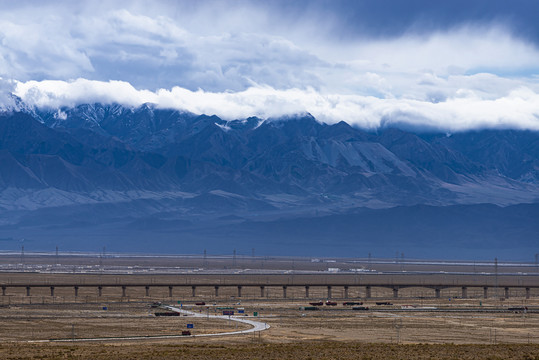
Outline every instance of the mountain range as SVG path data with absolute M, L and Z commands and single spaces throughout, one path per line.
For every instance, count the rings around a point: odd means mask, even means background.
M 254 117 L 234 120 L 167 109 L 160 109 L 150 104 L 134 107 L 98 103 L 52 109 L 33 108 L 14 97 L 16 106 L 2 108 L 0 112 L 0 240 L 6 249 L 19 247 L 23 238 L 28 248 L 51 249 L 56 244 L 66 249 L 97 250 L 103 246 L 119 251 L 170 252 L 202 252 L 203 248 L 218 253 L 231 252 L 234 247 L 249 253 L 255 247 L 268 254 L 299 255 L 365 256 L 369 252 L 389 257 L 398 251 L 425 257 L 461 256 L 479 258 L 505 254 L 510 258 L 524 258 L 539 248 L 539 132 L 506 129 L 459 132 L 453 134 L 392 128 L 366 130 L 352 127 L 346 123 L 324 124 L 307 114 L 265 120 Z

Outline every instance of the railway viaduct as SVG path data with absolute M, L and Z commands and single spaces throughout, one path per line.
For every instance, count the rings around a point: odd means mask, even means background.
M 462 298 L 468 298 L 468 288 L 483 288 L 483 298 L 488 298 L 490 289 L 504 289 L 504 297 L 509 299 L 509 288 L 515 288 L 524 289 L 526 299 L 530 298 L 532 288 L 539 288 L 539 284 L 525 284 L 503 283 L 493 285 L 492 283 L 462 282 L 458 285 L 454 283 L 426 283 L 422 281 L 418 282 L 378 283 L 371 281 L 365 283 L 333 282 L 296 282 L 292 283 L 274 282 L 236 282 L 222 282 L 175 283 L 108 283 L 104 282 L 92 283 L 81 283 L 31 284 L 13 283 L 0 285 L 2 290 L 2 296 L 6 296 L 10 288 L 26 288 L 26 296 L 31 296 L 31 288 L 50 288 L 50 296 L 55 296 L 55 288 L 72 288 L 76 297 L 80 288 L 95 288 L 98 296 L 102 296 L 102 288 L 117 288 L 122 297 L 127 297 L 127 288 L 141 287 L 145 289 L 145 295 L 149 297 L 151 288 L 168 288 L 168 296 L 173 297 L 173 288 L 190 288 L 194 298 L 199 288 L 212 288 L 216 297 L 219 297 L 219 290 L 224 287 L 232 287 L 237 289 L 237 297 L 242 298 L 242 289 L 248 287 L 258 287 L 260 291 L 260 298 L 264 297 L 265 288 L 282 288 L 282 297 L 287 299 L 287 290 L 292 287 L 305 289 L 305 299 L 310 297 L 310 290 L 314 287 L 327 289 L 327 298 L 333 298 L 332 290 L 339 289 L 344 289 L 344 298 L 349 298 L 349 290 L 353 287 L 363 287 L 365 291 L 365 298 L 371 298 L 371 289 L 377 287 L 392 289 L 394 298 L 399 298 L 399 289 L 415 287 L 433 289 L 433 298 L 439 298 L 442 289 L 453 288 L 460 288 Z

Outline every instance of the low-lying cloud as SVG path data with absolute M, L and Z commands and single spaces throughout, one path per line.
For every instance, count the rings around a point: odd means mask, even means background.
M 313 88 L 329 93 L 422 98 L 427 85 L 418 81 L 426 72 L 443 79 L 453 76 L 489 73 L 506 78 L 520 77 L 523 83 L 530 82 L 530 75 L 537 74 L 539 61 L 539 45 L 517 33 L 508 24 L 501 22 L 456 22 L 453 26 L 439 29 L 408 30 L 404 28 L 392 36 L 374 37 L 354 32 L 354 28 L 343 27 L 338 35 L 326 28 L 340 23 L 333 13 L 338 6 L 315 6 L 316 11 L 306 9 L 302 17 L 294 20 L 284 14 L 287 10 L 253 1 L 240 2 L 237 6 L 210 1 L 211 6 L 191 5 L 187 2 L 157 1 L 150 9 L 142 2 L 105 1 L 96 6 L 93 2 L 65 2 L 51 1 L 41 7 L 12 4 L 3 8 L 0 17 L 0 77 L 22 81 L 54 79 L 63 80 L 82 78 L 104 81 L 114 79 L 128 82 L 137 88 L 155 90 L 177 86 L 195 91 L 200 88 L 210 92 L 243 91 L 259 83 L 276 89 Z M 500 97 L 497 86 L 487 90 Z M 446 96 L 447 88 L 441 88 L 438 94 Z M 388 27 L 382 20 L 379 27 Z M 295 5 L 296 12 L 304 6 Z
M 96 102 L 108 104 L 116 103 L 136 107 L 146 103 L 153 103 L 159 108 L 167 108 L 184 110 L 197 114 L 214 114 L 225 119 L 240 119 L 252 116 L 271 118 L 292 114 L 308 112 L 321 121 L 328 123 L 344 121 L 352 125 L 370 129 L 392 125 L 434 129 L 452 132 L 483 128 L 506 128 L 539 130 L 539 94 L 531 88 L 522 86 L 508 90 L 505 95 L 497 97 L 470 89 L 458 91 L 449 96 L 433 101 L 402 97 L 385 98 L 347 94 L 325 93 L 313 88 L 301 89 L 277 89 L 267 86 L 252 86 L 243 91 L 231 92 L 209 92 L 201 90 L 195 91 L 179 87 L 154 91 L 137 89 L 127 82 L 119 81 L 111 81 L 105 82 L 82 79 L 71 81 L 32 81 L 15 83 L 14 93 L 30 105 L 43 108 L 73 107 L 79 104 Z
M 311 1 L 308 6 L 284 1 L 155 1 L 150 8 L 145 1 L 96 1 L 49 1 L 38 7 L 29 1 L 5 2 L 0 15 L 0 77 L 6 79 L 9 88 L 31 105 L 54 108 L 94 102 L 113 103 L 135 106 L 149 102 L 163 108 L 183 109 L 196 113 L 215 114 L 228 119 L 258 116 L 265 118 L 307 112 L 328 123 L 341 121 L 367 128 L 396 124 L 436 128 L 451 131 L 488 127 L 538 129 L 539 59 L 539 41 L 516 24 L 527 18 L 526 29 L 537 29 L 535 18 L 527 16 L 529 4 L 517 6 L 497 0 L 488 12 L 483 6 L 473 5 L 481 14 L 450 7 L 458 16 L 452 19 L 434 3 L 427 12 L 424 4 L 390 8 L 356 1 Z M 0 94 L 0 105 L 6 106 L 11 98 Z M 519 15 L 512 22 L 506 12 Z M 395 19 L 407 20 L 399 24 Z

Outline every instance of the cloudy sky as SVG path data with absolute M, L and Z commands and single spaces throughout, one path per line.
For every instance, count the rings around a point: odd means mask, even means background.
M 433 1 L 429 0 L 273 1 L 15 1 L 0 0 L 0 92 L 12 91 L 32 105 L 56 107 L 96 101 L 136 106 L 145 102 L 233 119 L 256 115 L 264 118 L 308 111 L 322 121 L 331 123 L 343 120 L 362 127 L 375 128 L 382 124 L 403 123 L 451 131 L 487 127 L 539 129 L 539 23 L 535 17 L 539 12 L 539 2 L 532 0 L 469 0 Z

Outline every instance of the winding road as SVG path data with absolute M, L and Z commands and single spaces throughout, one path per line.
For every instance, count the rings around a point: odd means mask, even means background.
M 202 317 L 220 319 L 235 321 L 253 326 L 249 329 L 231 332 L 193 335 L 197 337 L 208 336 L 219 336 L 228 335 L 243 334 L 266 330 L 270 328 L 268 324 L 261 322 L 247 319 L 240 317 L 224 315 L 212 315 L 194 312 L 180 308 L 165 305 L 161 307 L 174 312 L 178 312 L 189 316 L 196 317 Z
M 249 329 L 229 332 L 191 335 L 186 336 L 184 335 L 167 335 L 145 336 L 114 337 L 100 338 L 82 338 L 60 339 L 35 340 L 27 341 L 33 343 L 56 342 L 83 342 L 106 341 L 138 340 L 175 338 L 198 337 L 220 336 L 244 334 L 267 330 L 271 327 L 267 323 L 246 319 L 241 317 L 222 315 L 213 315 L 198 313 L 180 308 L 175 307 L 168 305 L 162 305 L 161 308 L 193 317 L 200 317 L 220 319 L 234 321 L 247 324 L 253 327 Z

